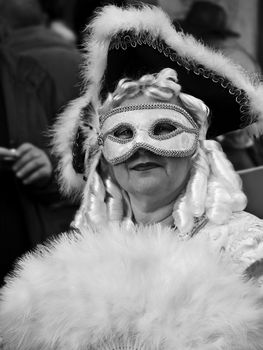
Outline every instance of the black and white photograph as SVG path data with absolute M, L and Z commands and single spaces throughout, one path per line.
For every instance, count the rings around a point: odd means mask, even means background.
M 0 274 L 0 350 L 263 350 L 263 10 L 263 1 L 257 0 L 0 0 Z

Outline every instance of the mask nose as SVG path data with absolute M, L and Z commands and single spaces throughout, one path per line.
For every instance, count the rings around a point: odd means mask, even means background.
M 154 154 L 150 151 L 143 148 L 139 148 L 133 155 L 133 156 L 130 158 L 134 160 L 135 159 L 139 157 L 148 156 L 150 156 Z
M 150 153 L 151 153 L 151 152 L 143 148 L 139 148 L 137 151 L 139 155 L 144 155 Z

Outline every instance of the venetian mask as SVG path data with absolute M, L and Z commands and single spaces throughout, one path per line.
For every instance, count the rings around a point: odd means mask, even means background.
M 199 128 L 188 112 L 178 105 L 167 103 L 153 103 L 123 106 L 115 108 L 108 113 L 102 116 L 100 120 L 101 124 L 101 137 L 103 141 L 103 154 L 105 158 L 110 164 L 115 165 L 125 161 L 136 152 L 140 148 L 150 151 L 158 155 L 166 157 L 184 157 L 193 155 L 197 147 L 199 135 Z

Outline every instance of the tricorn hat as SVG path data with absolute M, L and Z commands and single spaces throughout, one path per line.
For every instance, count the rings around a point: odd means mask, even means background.
M 97 135 L 94 130 L 100 131 L 98 118 L 91 117 L 90 110 L 99 106 L 109 92 L 113 92 L 119 80 L 125 77 L 135 79 L 146 73 L 156 73 L 165 68 L 172 68 L 177 72 L 179 83 L 182 87 L 182 91 L 203 100 L 211 111 L 211 123 L 208 133 L 208 138 L 241 128 L 248 128 L 251 134 L 256 135 L 262 130 L 263 106 L 263 87 L 259 80 L 246 74 L 243 69 L 221 54 L 213 51 L 206 47 L 189 35 L 176 31 L 167 15 L 159 8 L 150 6 L 122 8 L 113 5 L 109 5 L 98 11 L 97 15 L 88 27 L 88 33 L 85 44 L 86 60 L 83 72 L 85 83 L 85 92 L 80 98 L 72 103 L 58 121 L 54 140 L 55 144 L 55 149 L 60 158 L 61 178 L 62 185 L 65 191 L 80 190 L 83 173 L 84 156 L 86 162 L 95 152 L 97 140 Z M 86 126 L 85 136 L 82 131 L 83 122 Z

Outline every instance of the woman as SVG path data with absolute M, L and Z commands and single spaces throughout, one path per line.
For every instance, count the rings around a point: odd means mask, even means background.
M 262 292 L 256 279 L 258 262 L 262 257 L 262 221 L 243 212 L 246 202 L 238 177 L 215 141 L 207 140 L 209 108 L 200 99 L 182 91 L 180 81 L 185 91 L 193 91 L 193 82 L 198 79 L 199 86 L 211 88 L 195 90 L 197 96 L 203 95 L 213 108 L 220 102 L 219 114 L 215 112 L 209 130 L 210 134 L 240 125 L 239 106 L 244 123 L 246 107 L 258 115 L 258 119 L 247 118 L 257 129 L 262 112 L 260 101 L 262 86 L 253 85 L 239 69 L 223 58 L 207 50 L 193 40 L 174 31 L 164 13 L 155 8 L 121 9 L 110 6 L 104 9 L 91 25 L 91 35 L 88 40 L 88 65 L 86 76 L 88 81 L 86 93 L 72 104 L 58 122 L 55 136 L 56 150 L 61 157 L 61 183 L 66 192 L 83 193 L 81 208 L 74 222 L 75 229 L 21 260 L 14 276 L 9 278 L 1 294 L 0 328 L 5 349 L 67 349 L 106 348 L 223 349 L 260 349 L 263 341 Z M 235 113 L 225 126 L 217 120 L 224 108 Z M 149 53 L 151 60 L 142 62 L 137 57 L 146 58 Z M 225 75 L 218 81 L 218 75 L 223 69 Z M 215 57 L 218 67 L 213 67 Z

